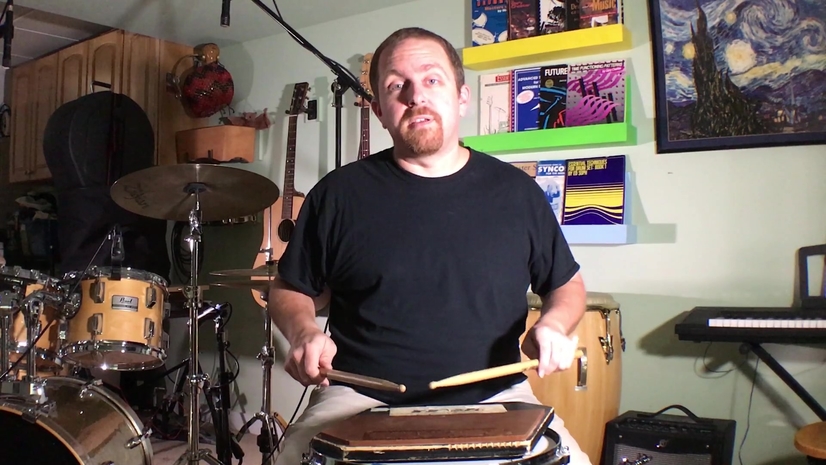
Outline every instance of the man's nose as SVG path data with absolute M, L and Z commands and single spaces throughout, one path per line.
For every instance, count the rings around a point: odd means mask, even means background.
M 426 101 L 424 90 L 421 85 L 413 84 L 408 85 L 407 102 L 408 106 L 412 107 L 417 106 L 422 106 Z

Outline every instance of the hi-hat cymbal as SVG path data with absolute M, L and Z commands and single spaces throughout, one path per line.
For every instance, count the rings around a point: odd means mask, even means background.
M 111 198 L 125 210 L 147 217 L 175 221 L 188 221 L 190 211 L 195 205 L 195 191 L 199 192 L 202 223 L 254 214 L 268 208 L 278 199 L 280 192 L 277 186 L 268 178 L 246 170 L 221 165 L 205 164 L 178 164 L 157 166 L 131 173 L 117 180 L 110 189 Z
M 277 266 L 274 265 L 271 271 L 268 269 L 267 265 L 262 265 L 252 269 L 238 269 L 220 270 L 209 273 L 214 276 L 229 277 L 271 277 L 277 275 Z
M 239 281 L 217 282 L 210 283 L 211 287 L 236 289 L 255 290 L 261 292 L 268 292 L 270 280 L 251 280 L 249 281 Z

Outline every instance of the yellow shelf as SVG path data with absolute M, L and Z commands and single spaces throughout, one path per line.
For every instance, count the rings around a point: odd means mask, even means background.
M 479 71 L 500 68 L 514 68 L 527 64 L 563 59 L 591 54 L 606 53 L 631 48 L 631 33 L 622 23 L 606 26 L 576 30 L 496 43 L 487 45 L 463 48 L 463 64 L 466 68 Z

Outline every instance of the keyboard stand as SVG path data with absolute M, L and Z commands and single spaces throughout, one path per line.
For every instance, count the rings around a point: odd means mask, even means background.
M 791 374 L 770 354 L 759 343 L 751 342 L 745 342 L 741 347 L 745 348 L 745 351 L 751 351 L 773 371 L 822 421 L 826 421 L 826 410 L 807 392 L 803 386 L 799 384 Z

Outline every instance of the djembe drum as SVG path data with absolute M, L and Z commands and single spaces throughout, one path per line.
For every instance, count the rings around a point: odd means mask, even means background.
M 535 370 L 528 371 L 527 376 L 535 396 L 545 405 L 554 407 L 555 411 L 564 421 L 566 427 L 582 449 L 594 463 L 598 463 L 602 453 L 605 423 L 618 416 L 621 391 L 622 354 L 625 348 L 625 341 L 622 335 L 620 305 L 607 293 L 587 292 L 587 311 L 575 330 L 583 356 L 577 359 L 569 370 L 547 375 L 540 379 Z M 526 328 L 530 329 L 540 316 L 541 300 L 536 294 L 528 293 L 527 297 L 529 309 Z

